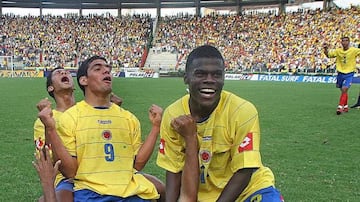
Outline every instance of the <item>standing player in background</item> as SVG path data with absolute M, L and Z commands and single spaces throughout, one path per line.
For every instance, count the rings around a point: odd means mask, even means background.
M 358 98 L 356 103 L 356 105 L 355 103 L 352 107 L 351 105 L 351 108 L 360 108 L 360 90 L 359 92 Z M 360 42 L 358 45 L 358 48 L 360 48 Z M 358 72 L 359 73 L 360 75 L 360 72 Z
M 186 63 L 184 81 L 188 85 L 189 93 L 170 105 L 164 112 L 160 133 L 161 139 L 157 160 L 157 164 L 166 170 L 166 201 L 176 201 L 181 198 L 183 174 L 189 170 L 185 162 L 188 158 L 187 149 L 188 143 L 187 136 L 192 137 L 196 136 L 198 143 L 198 149 L 191 155 L 199 155 L 199 164 L 194 164 L 192 168 L 198 170 L 199 176 L 198 189 L 198 201 L 255 201 L 278 202 L 282 201 L 281 195 L 274 185 L 274 176 L 271 170 L 262 164 L 260 150 L 260 131 L 258 113 L 253 104 L 229 92 L 223 90 L 224 80 L 224 60 L 220 52 L 214 46 L 204 45 L 193 50 L 189 55 Z
M 351 86 L 356 66 L 356 59 L 360 54 L 360 48 L 350 47 L 350 40 L 349 36 L 341 36 L 341 42 L 342 48 L 338 48 L 334 50 L 329 51 L 328 46 L 326 43 L 323 45 L 324 53 L 328 58 L 336 58 L 336 69 L 338 73 L 337 76 L 336 88 L 340 88 L 341 92 L 339 103 L 335 114 L 339 115 L 343 112 L 348 112 L 348 91 Z
M 110 102 L 110 96 L 112 88 L 111 68 L 104 57 L 94 56 L 84 61 L 78 70 L 77 77 L 78 84 L 84 93 L 85 99 L 64 112 L 59 119 L 57 130 L 55 125 L 55 121 L 52 117 L 50 105 L 46 107 L 39 113 L 39 117 L 46 127 L 46 139 L 50 139 L 54 156 L 61 161 L 60 170 L 65 177 L 75 178 L 74 201 L 103 200 L 125 200 L 146 201 L 160 197 L 154 185 L 141 174 L 137 172 L 143 168 L 150 157 L 160 128 L 162 109 L 154 104 L 149 111 L 149 117 L 153 127 L 143 145 L 141 141 L 141 128 L 138 119 L 131 113 Z M 60 146 L 63 141 L 65 148 Z

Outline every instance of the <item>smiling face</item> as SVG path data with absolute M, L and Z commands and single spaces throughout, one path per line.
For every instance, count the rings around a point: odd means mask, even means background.
M 196 111 L 206 111 L 207 114 L 212 112 L 216 107 L 220 99 L 221 92 L 224 84 L 224 63 L 222 59 L 217 58 L 213 58 L 201 57 L 193 60 L 184 78 L 185 84 L 188 84 L 190 96 L 190 108 Z

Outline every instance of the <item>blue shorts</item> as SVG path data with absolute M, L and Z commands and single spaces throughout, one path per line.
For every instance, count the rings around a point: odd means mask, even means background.
M 283 198 L 278 190 L 272 186 L 265 188 L 257 191 L 250 195 L 244 202 L 284 202 Z
M 345 87 L 350 88 L 350 86 L 351 86 L 354 74 L 354 72 L 343 74 L 345 73 L 342 73 L 338 72 L 337 76 L 336 87 L 339 88 Z
M 92 202 L 109 202 L 107 201 L 116 202 L 149 202 L 152 200 L 146 200 L 141 198 L 137 196 L 133 196 L 125 198 L 116 196 L 106 195 L 101 195 L 95 192 L 91 191 L 87 189 L 82 189 L 84 190 L 79 190 L 74 192 L 74 202 L 85 202 L 83 201 Z
M 67 179 L 64 179 L 60 181 L 57 185 L 55 189 L 55 191 L 58 191 L 65 190 L 73 192 L 74 184 L 71 180 Z

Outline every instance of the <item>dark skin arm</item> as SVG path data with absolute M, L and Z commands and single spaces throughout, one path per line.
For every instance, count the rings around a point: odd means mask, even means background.
M 173 173 L 169 171 L 166 171 L 166 201 L 177 201 L 179 197 L 180 193 L 181 181 L 181 172 L 177 173 Z
M 163 109 L 162 108 L 158 106 L 153 104 L 150 108 L 148 114 L 149 112 L 149 119 L 152 124 L 152 127 L 146 139 L 140 148 L 136 156 L 136 158 L 134 164 L 134 168 L 138 170 L 138 171 L 142 170 L 150 158 L 156 144 L 156 141 L 158 136 L 160 132 L 161 119 L 162 117 Z
M 68 178 L 73 178 L 75 175 L 78 167 L 76 158 L 71 156 L 63 145 L 61 140 L 57 133 L 54 119 L 52 116 L 52 110 L 50 106 L 47 106 L 40 111 L 38 115 L 45 127 L 45 138 L 51 145 L 54 156 L 54 161 L 61 160 L 61 164 L 59 168 L 59 169 L 64 176 Z
M 327 58 L 328 56 L 328 44 L 324 43 L 323 46 L 324 53 Z
M 197 197 L 199 182 L 199 171 L 198 148 L 197 129 L 196 125 L 196 121 L 189 115 L 182 115 L 172 120 L 171 125 L 177 133 L 178 133 L 184 138 L 185 144 L 185 162 L 182 173 L 173 173 L 167 172 L 167 181 L 169 179 L 169 183 L 166 184 L 170 186 L 168 194 L 174 192 L 171 196 L 171 198 L 167 198 L 167 201 L 175 201 L 178 197 L 180 202 L 192 202 L 197 201 Z M 180 196 L 179 193 L 179 187 L 180 189 Z
M 44 199 L 45 202 L 56 202 L 56 196 L 54 187 L 54 183 L 56 175 L 58 171 L 58 168 L 60 164 L 60 160 L 55 163 L 54 167 L 51 159 L 49 150 L 48 146 L 45 146 L 43 150 L 39 152 L 39 155 L 35 155 L 36 161 L 32 161 L 33 165 L 39 176 L 42 188 L 43 189 Z
M 233 175 L 225 187 L 218 199 L 217 202 L 226 202 L 235 201 L 244 190 L 247 186 L 251 178 L 254 169 L 252 168 L 248 168 L 244 169 L 241 169 L 234 173 Z

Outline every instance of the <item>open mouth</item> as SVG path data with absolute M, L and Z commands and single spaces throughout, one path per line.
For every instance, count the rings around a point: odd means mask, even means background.
M 216 90 L 208 88 L 202 88 L 204 89 L 200 89 L 200 94 L 204 97 L 208 97 L 208 98 L 213 96 L 216 92 Z
M 109 76 L 107 77 L 106 77 L 102 80 L 107 81 L 111 82 L 111 80 L 112 80 L 110 76 Z
M 61 80 L 61 82 L 66 83 L 70 82 L 69 78 L 65 76 L 66 77 L 62 77 Z

